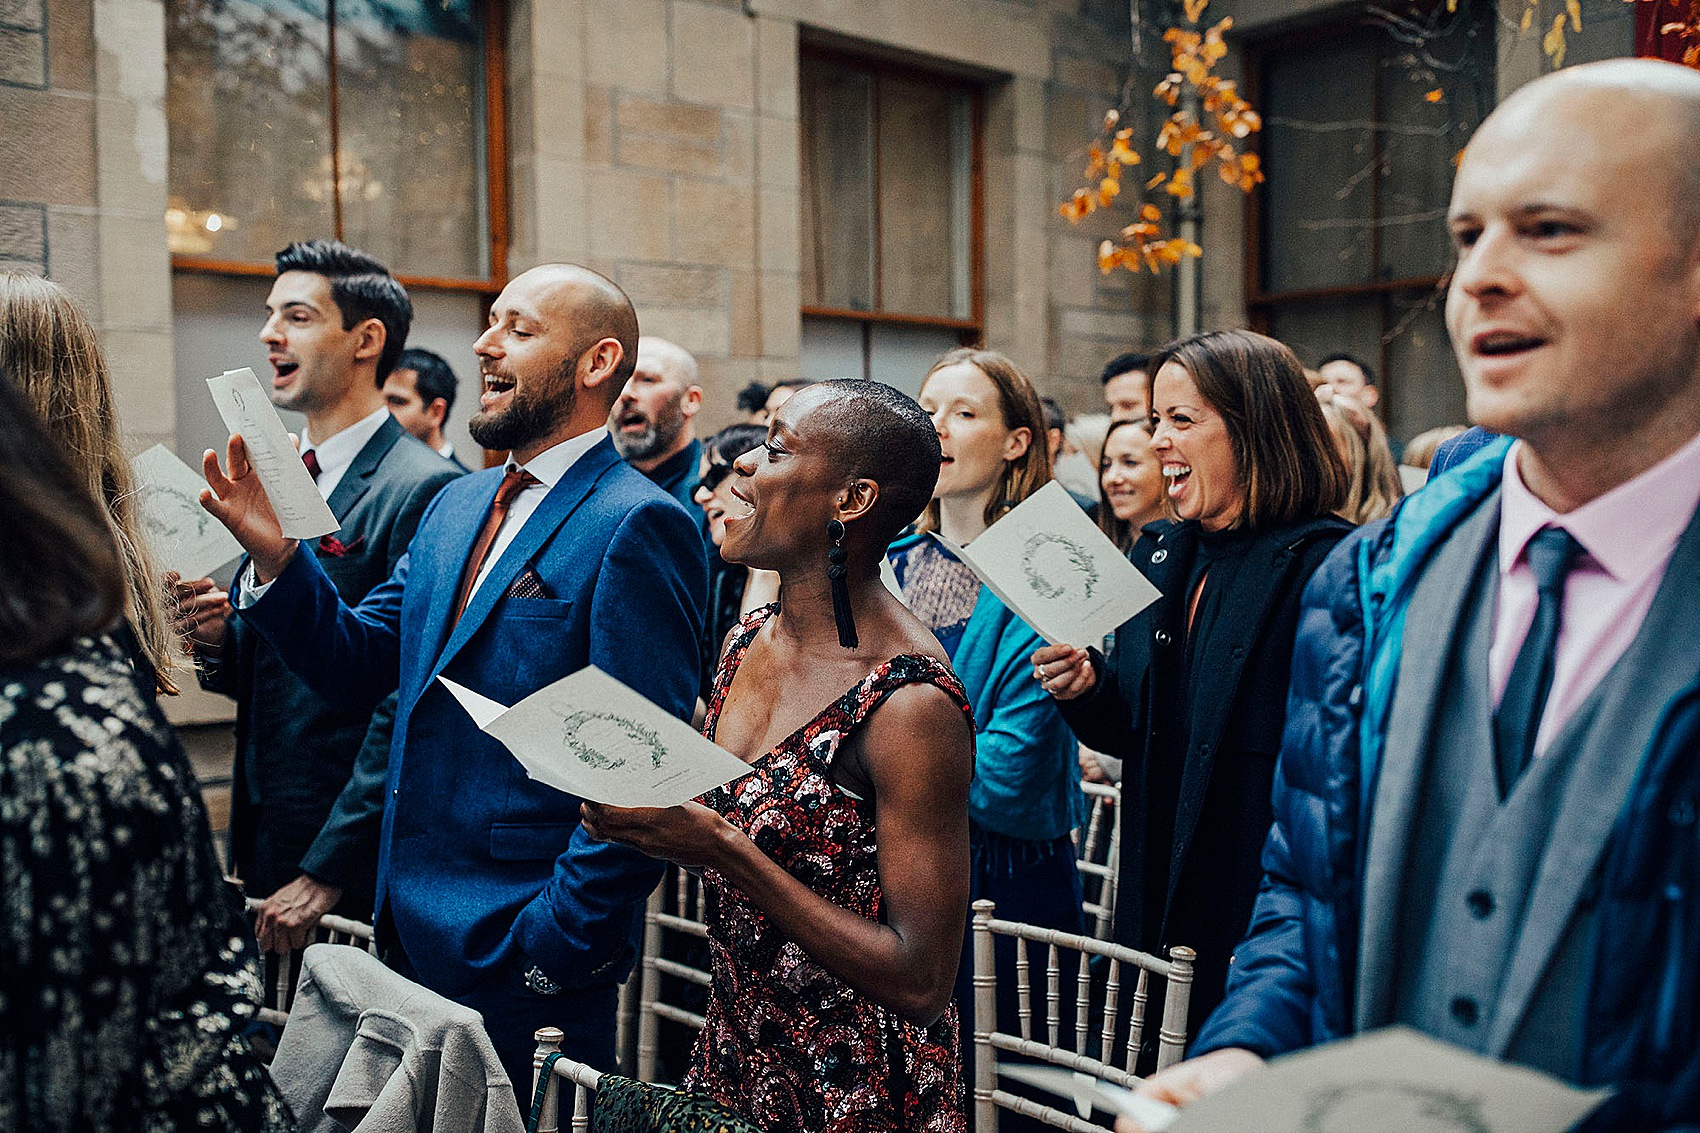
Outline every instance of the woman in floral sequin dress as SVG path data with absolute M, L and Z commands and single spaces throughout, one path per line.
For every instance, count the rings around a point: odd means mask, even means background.
M 728 513 L 725 558 L 780 573 L 780 602 L 750 614 L 729 637 L 705 721 L 705 734 L 752 764 L 752 772 L 682 808 L 626 810 L 586 804 L 590 830 L 704 872 L 714 982 L 702 1031 L 683 1087 L 712 1097 L 767 1130 L 856 1133 L 896 1130 L 957 1133 L 967 1127 L 956 1014 L 951 1000 L 968 894 L 967 787 L 972 774 L 972 722 L 963 693 L 936 640 L 878 579 L 883 548 L 928 502 L 938 472 L 939 446 L 929 420 L 910 399 L 874 382 L 831 382 L 800 391 L 776 414 L 765 445 L 738 459 L 734 492 L 742 513 Z M 842 605 L 851 618 L 835 618 L 829 565 L 844 565 Z
M 125 574 L 101 507 L 74 476 L 4 373 L 0 373 L 0 999 L 0 1130 L 170 1133 L 190 1129 L 279 1133 L 295 1128 L 287 1108 L 241 1030 L 258 1012 L 260 989 L 253 947 L 234 892 L 224 883 L 194 775 L 176 738 L 123 652 L 100 632 L 118 624 L 125 606 Z

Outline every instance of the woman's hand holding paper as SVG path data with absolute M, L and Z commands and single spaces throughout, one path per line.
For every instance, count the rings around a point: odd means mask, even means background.
M 1064 701 L 1075 699 L 1091 691 L 1097 683 L 1097 674 L 1086 650 L 1067 644 L 1045 646 L 1034 652 L 1031 659 L 1034 669 L 1034 676 L 1054 699 Z
M 729 841 L 743 837 L 715 811 L 695 801 L 667 808 L 625 808 L 586 801 L 581 806 L 581 818 L 587 833 L 598 840 L 620 842 L 653 857 L 670 861 L 689 868 L 713 867 L 719 862 Z

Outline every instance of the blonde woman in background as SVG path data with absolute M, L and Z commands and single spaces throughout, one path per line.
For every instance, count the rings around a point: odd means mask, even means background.
M 1166 496 L 1166 486 L 1158 459 L 1151 449 L 1151 436 L 1146 423 L 1124 420 L 1112 423 L 1104 440 L 1099 468 L 1100 496 L 1097 514 L 1098 525 L 1125 555 L 1130 552 L 1145 525 L 1170 517 Z
M 44 422 L 60 453 L 104 511 L 121 557 L 125 581 L 124 624 L 114 631 L 145 691 L 176 696 L 173 672 L 178 663 L 179 647 L 165 603 L 164 577 L 145 541 L 133 474 L 121 442 L 107 365 L 92 324 L 62 286 L 42 278 L 0 272 L 0 369 L 9 374 Z
M 1103 446 L 1111 421 L 1110 415 L 1102 413 L 1076 415 L 1068 421 L 1064 428 L 1065 441 L 1083 455 L 1090 466 L 1095 469 L 1100 467 Z
M 1005 918 L 1080 933 L 1082 892 L 1070 832 L 1083 821 L 1087 809 L 1079 781 L 1078 746 L 1055 703 L 1028 676 L 1028 658 L 1044 641 L 979 581 L 974 572 L 929 534 L 935 532 L 959 546 L 967 545 L 1053 478 L 1041 402 L 1030 380 L 1009 358 L 996 352 L 960 348 L 942 355 L 925 375 L 917 401 L 932 421 L 941 449 L 941 466 L 931 502 L 916 523 L 916 533 L 893 543 L 887 553 L 906 604 L 941 643 L 969 698 L 976 735 L 975 763 L 968 804 L 972 900 L 992 899 Z M 999 1017 L 1004 1028 L 1017 1026 L 1014 946 L 998 949 Z M 965 937 L 956 983 L 965 1040 L 974 1032 L 971 938 Z M 1004 1118 L 1004 1130 L 1028 1127 Z M 965 1041 L 965 1063 L 972 1063 L 971 1045 Z
M 1324 415 L 1350 475 L 1347 501 L 1337 514 L 1352 523 L 1360 525 L 1387 516 L 1405 493 L 1384 429 L 1375 415 L 1354 397 L 1336 394 L 1322 400 Z

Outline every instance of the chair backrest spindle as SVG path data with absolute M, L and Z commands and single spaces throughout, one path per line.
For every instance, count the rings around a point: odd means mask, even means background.
M 1143 1030 L 1149 998 L 1149 976 L 1145 970 L 1141 968 L 1136 979 L 1131 1008 L 1126 1051 L 1126 1068 L 1129 1073 L 1134 1072 L 1143 1038 Z
M 1060 968 L 1058 948 L 1054 942 L 1049 945 L 1047 953 L 1046 986 L 1046 1004 L 1047 1042 L 1053 1046 L 1058 1045 L 1060 1025 Z
M 1026 938 L 1018 938 L 1016 942 L 1017 948 L 1017 976 L 1018 1016 L 1021 1038 L 1032 1039 L 1031 970 L 1028 951 L 1028 944 Z
M 1112 1060 L 1114 1052 L 1114 1039 L 1120 1004 L 1121 960 L 1112 958 L 1109 962 L 1105 988 L 1105 997 L 1101 1035 L 1099 1059 L 1107 1064 Z

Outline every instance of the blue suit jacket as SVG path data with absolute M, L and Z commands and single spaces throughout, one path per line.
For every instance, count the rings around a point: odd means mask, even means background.
M 622 846 L 594 842 L 579 828 L 579 799 L 533 781 L 504 746 L 483 733 L 435 677 L 446 677 L 508 705 L 592 662 L 680 718 L 690 718 L 697 689 L 697 644 L 706 592 L 706 560 L 693 517 L 620 458 L 605 438 L 565 472 L 499 559 L 457 625 L 451 625 L 456 588 L 503 473 L 495 468 L 454 481 L 435 499 L 393 575 L 352 610 L 342 604 L 312 555 L 297 554 L 264 596 L 242 612 L 302 677 L 327 699 L 367 700 L 399 686 L 378 872 L 377 906 L 422 982 L 449 997 L 464 994 L 512 964 L 537 966 L 565 988 L 612 982 L 629 966 L 640 905 L 660 877 L 661 864 Z M 529 567 L 549 596 L 511 596 L 508 589 Z

